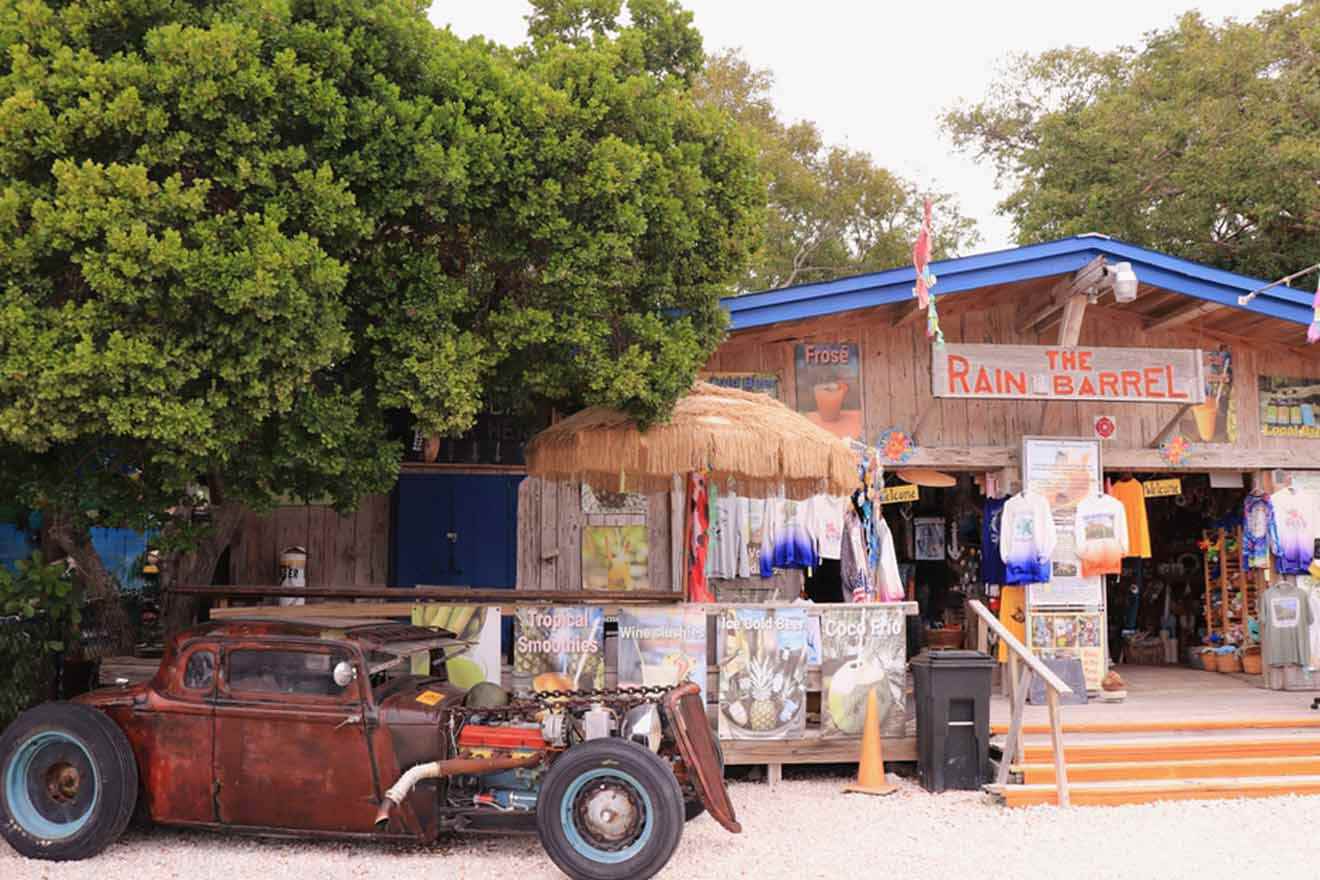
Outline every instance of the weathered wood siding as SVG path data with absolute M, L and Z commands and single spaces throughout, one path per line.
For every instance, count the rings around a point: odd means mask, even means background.
M 864 422 L 869 440 L 890 426 L 913 431 L 923 452 L 943 451 L 943 465 L 956 467 L 966 447 L 1018 447 L 1022 436 L 1032 434 L 1092 436 L 1092 418 L 1105 413 L 1117 419 L 1118 435 L 1106 444 L 1106 450 L 1139 450 L 1147 447 L 1179 412 L 1178 404 L 1035 401 L 986 401 L 934 398 L 931 387 L 931 349 L 922 320 L 896 324 L 892 312 L 877 311 L 776 327 L 734 334 L 715 354 L 706 368 L 711 371 L 778 372 L 785 402 L 795 406 L 794 347 L 799 342 L 857 342 L 861 349 Z M 1260 432 L 1257 376 L 1270 375 L 1320 378 L 1320 351 L 1217 334 L 1210 336 L 1189 327 L 1146 333 L 1141 317 L 1093 305 L 1086 313 L 1079 344 L 1087 346 L 1214 349 L 1227 344 L 1233 358 L 1238 437 L 1235 444 L 1209 444 L 1198 449 L 1217 453 L 1238 450 L 1290 450 L 1311 457 L 1320 468 L 1320 440 L 1266 437 Z M 1004 301 L 978 310 L 962 310 L 941 319 L 948 342 L 1049 345 L 1057 343 L 1057 324 L 1041 332 L 1021 332 L 1022 305 Z M 1237 460 L 1216 453 L 1215 462 Z M 1240 460 L 1243 470 L 1251 466 L 1248 456 Z M 1298 342 L 1303 342 L 1303 329 L 1297 328 Z
M 319 505 L 285 506 L 263 515 L 248 512 L 230 549 L 230 580 L 236 585 L 264 585 L 278 583 L 278 556 L 283 547 L 301 546 L 307 549 L 307 586 L 315 587 L 382 586 L 388 581 L 390 526 L 389 498 L 386 494 L 364 497 L 358 511 L 341 516 L 331 508 Z
M 517 590 L 569 591 L 582 589 L 582 527 L 590 525 L 632 525 L 645 523 L 648 537 L 648 590 L 675 590 L 680 587 L 674 577 L 674 522 L 682 523 L 680 506 L 677 518 L 672 513 L 672 493 L 659 493 L 648 496 L 646 516 L 585 513 L 582 508 L 580 484 L 548 481 L 529 477 L 520 483 L 518 505 Z

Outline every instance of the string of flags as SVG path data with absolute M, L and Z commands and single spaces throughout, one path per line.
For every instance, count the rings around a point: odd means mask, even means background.
M 931 251 L 931 222 L 932 206 L 928 197 L 924 202 L 922 224 L 916 241 L 913 247 L 913 261 L 916 277 L 913 292 L 917 300 L 919 308 L 925 310 L 927 315 L 926 334 L 938 346 L 944 345 L 944 338 L 941 329 L 934 295 L 931 290 L 938 280 L 929 270 Z

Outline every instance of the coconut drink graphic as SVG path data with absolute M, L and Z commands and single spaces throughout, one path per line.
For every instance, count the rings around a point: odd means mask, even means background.
M 863 730 L 868 695 L 873 689 L 876 693 L 881 718 L 887 715 L 892 704 L 892 699 L 885 669 L 878 659 L 865 660 L 857 657 L 844 663 L 833 675 L 828 692 L 828 703 L 830 714 L 840 732 L 858 736 Z

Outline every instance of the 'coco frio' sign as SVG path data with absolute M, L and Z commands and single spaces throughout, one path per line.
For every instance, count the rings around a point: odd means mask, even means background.
M 933 347 L 932 377 L 934 397 L 950 398 L 1048 399 L 1193 404 L 1204 402 L 1205 395 L 1202 353 L 1198 350 L 1123 348 L 1071 348 L 1044 346 L 951 345 Z

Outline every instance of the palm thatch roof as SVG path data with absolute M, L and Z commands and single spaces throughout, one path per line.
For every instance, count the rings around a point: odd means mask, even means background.
M 674 475 L 704 469 L 720 485 L 731 481 L 739 494 L 755 496 L 777 495 L 781 491 L 790 498 L 805 498 L 817 493 L 846 494 L 858 484 L 856 458 L 845 442 L 769 396 L 696 381 L 690 393 L 678 401 L 668 423 L 654 425 L 643 433 L 625 413 L 602 407 L 587 408 L 538 433 L 529 443 L 525 455 L 529 475 L 563 481 L 584 481 L 599 491 L 653 493 L 670 489 Z

